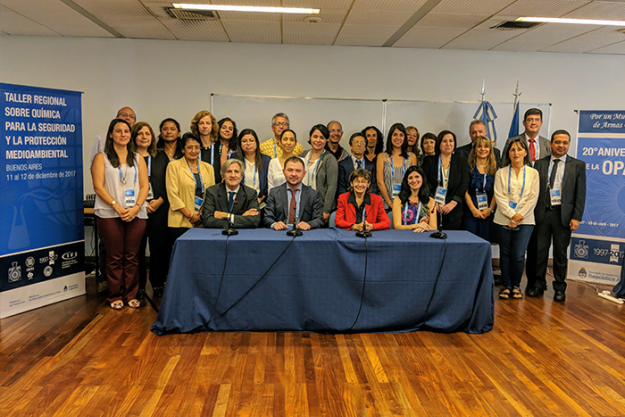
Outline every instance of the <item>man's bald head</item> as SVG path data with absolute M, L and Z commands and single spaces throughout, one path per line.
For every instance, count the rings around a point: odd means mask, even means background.
M 117 118 L 127 121 L 130 125 L 131 127 L 135 124 L 136 120 L 136 115 L 133 109 L 129 107 L 122 107 L 117 113 Z

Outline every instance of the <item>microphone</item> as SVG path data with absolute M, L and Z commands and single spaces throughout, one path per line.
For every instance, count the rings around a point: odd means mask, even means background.
M 442 231 L 442 212 L 441 212 L 437 210 L 439 214 L 440 220 L 438 223 L 439 224 L 438 231 L 431 234 L 430 237 L 438 239 L 445 239 L 447 238 L 447 234 Z
M 293 228 L 293 229 L 286 232 L 287 235 L 293 237 L 302 236 L 303 234 L 302 230 L 296 229 L 296 227 L 299 222 L 299 220 L 297 216 L 298 214 L 298 209 L 296 205 L 295 207 L 295 211 L 296 215 L 294 219 Z
M 232 205 L 228 213 L 228 217 L 227 221 L 228 223 L 228 227 L 222 231 L 222 235 L 230 236 L 237 235 L 238 235 L 238 231 L 234 228 L 234 224 L 231 220 L 232 211 L 237 201 L 235 200 Z
M 362 217 L 363 225 L 363 230 L 357 232 L 355 236 L 362 238 L 367 238 L 372 236 L 371 232 L 367 231 L 366 228 L 366 206 L 363 206 L 363 213 Z

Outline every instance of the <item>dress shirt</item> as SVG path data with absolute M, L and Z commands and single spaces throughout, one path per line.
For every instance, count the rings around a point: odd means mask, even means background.
M 524 220 L 517 224 L 522 225 L 535 225 L 534 211 L 539 195 L 539 176 L 537 170 L 528 166 L 524 167 L 526 171 L 525 186 L 523 191 L 523 195 L 519 197 L 523 188 L 523 169 L 520 170 L 518 177 L 510 165 L 498 170 L 495 176 L 494 193 L 497 204 L 497 207 L 494 218 L 494 223 L 501 225 L 508 225 L 513 216 L 518 213 L 524 216 Z M 512 209 L 509 205 L 510 200 L 517 202 L 516 208 Z M 508 193 L 508 182 L 510 172 L 510 196 Z

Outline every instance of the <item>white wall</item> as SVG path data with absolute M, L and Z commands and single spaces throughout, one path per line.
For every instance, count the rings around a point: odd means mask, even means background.
M 121 106 L 130 105 L 141 119 L 155 126 L 165 117 L 177 118 L 185 131 L 193 115 L 199 110 L 209 108 L 210 93 L 272 96 L 393 99 L 457 101 L 479 101 L 482 79 L 486 80 L 488 100 L 492 102 L 511 102 L 515 83 L 519 80 L 523 103 L 552 103 L 551 131 L 561 128 L 576 132 L 576 109 L 623 109 L 625 93 L 622 71 L 625 66 L 625 56 L 381 48 L 238 44 L 116 39 L 0 36 L 0 82 L 83 91 L 83 127 L 85 147 L 85 194 L 92 191 L 87 165 L 93 138 L 106 129 L 110 120 Z M 270 136 L 269 121 L 266 132 L 258 132 L 261 137 Z

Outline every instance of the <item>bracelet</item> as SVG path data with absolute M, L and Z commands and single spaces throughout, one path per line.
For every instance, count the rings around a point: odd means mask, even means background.
M 116 204 L 116 202 L 114 199 L 110 204 L 109 206 L 112 207 Z

